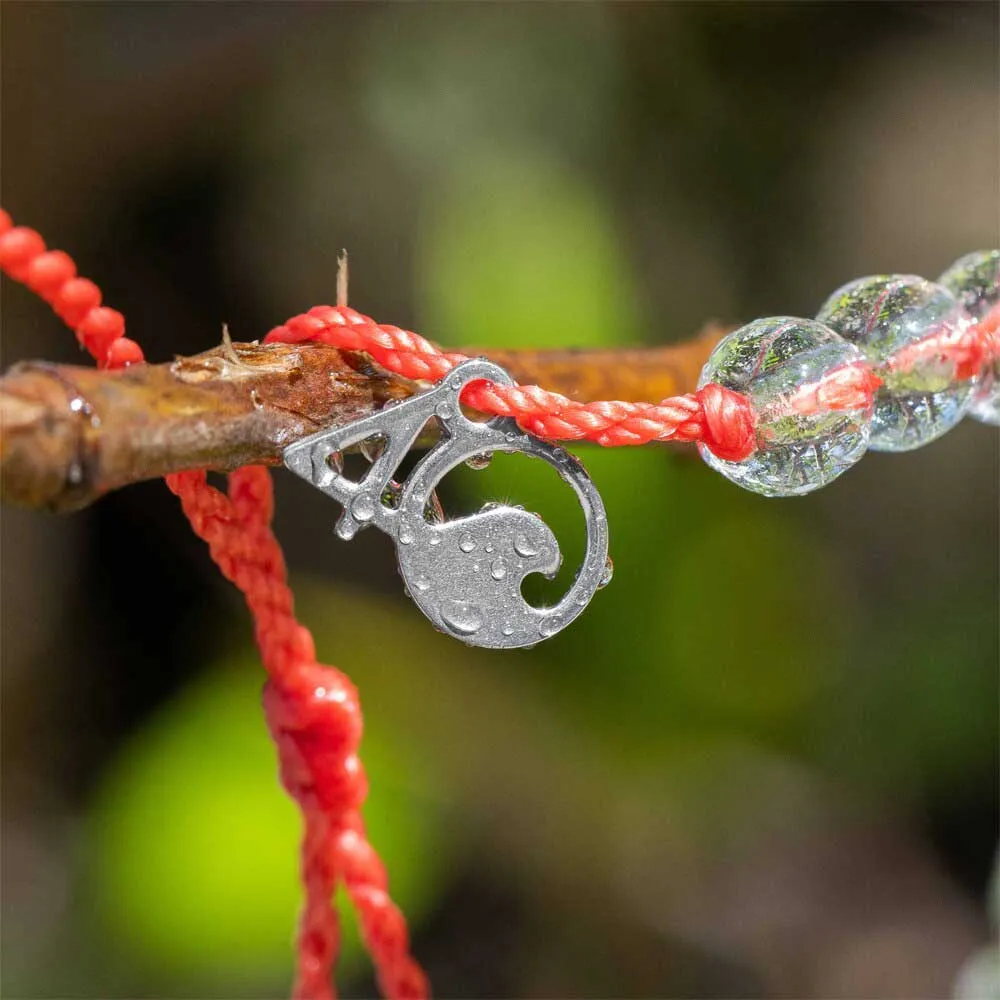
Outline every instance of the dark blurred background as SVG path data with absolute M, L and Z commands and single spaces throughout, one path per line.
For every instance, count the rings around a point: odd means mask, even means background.
M 351 302 L 365 312 L 447 343 L 510 346 L 651 344 L 690 337 L 705 320 L 813 314 L 831 289 L 861 274 L 899 270 L 934 277 L 964 252 L 998 246 L 998 7 L 994 4 L 459 4 L 5 3 L 2 27 L 2 204 L 96 279 L 153 361 L 213 346 L 223 321 L 244 341 L 333 294 L 337 250 L 352 251 Z M 388 540 L 370 531 L 348 546 L 333 538 L 334 505 L 279 472 L 277 528 L 322 659 L 342 665 L 360 686 L 368 724 L 362 750 L 374 786 L 366 816 L 439 997 L 991 996 L 991 882 L 998 823 L 998 433 L 969 420 L 938 443 L 908 455 L 872 455 L 821 494 L 782 502 L 746 494 L 679 450 L 580 450 L 609 507 L 616 578 L 575 626 L 531 653 L 482 654 L 435 634 L 403 595 Z M 288 989 L 295 910 L 297 814 L 281 793 L 257 698 L 262 680 L 241 601 L 219 575 L 161 482 L 123 490 L 73 517 L 3 511 L 3 986 L 6 997 L 274 997 Z M 567 489 L 526 460 L 497 459 L 487 472 L 454 474 L 443 499 L 454 510 L 506 495 L 542 512 L 562 536 L 582 533 Z M 58 320 L 22 289 L 4 285 L 3 360 L 85 361 Z M 339 975 L 347 996 L 373 993 L 368 965 L 352 936 Z

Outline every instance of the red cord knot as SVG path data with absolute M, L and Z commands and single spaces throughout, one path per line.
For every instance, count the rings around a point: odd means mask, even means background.
M 333 816 L 359 807 L 367 796 L 367 781 L 356 751 L 361 736 L 362 722 L 356 690 L 339 671 L 317 664 L 302 664 L 280 681 L 269 680 L 264 689 L 263 700 L 268 724 L 280 752 L 282 781 L 289 793 L 300 802 L 313 798 L 322 810 Z
M 701 442 L 719 458 L 726 461 L 739 462 L 750 456 L 756 448 L 756 421 L 751 401 L 748 397 L 715 383 L 709 383 L 695 393 L 704 415 L 704 430 Z

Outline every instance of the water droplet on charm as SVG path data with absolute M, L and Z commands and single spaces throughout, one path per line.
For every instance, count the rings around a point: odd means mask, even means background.
M 537 555 L 539 551 L 539 547 L 524 534 L 519 534 L 514 539 L 513 546 L 516 553 L 522 557 L 529 558 Z
M 492 454 L 483 452 L 471 456 L 465 461 L 466 466 L 475 471 L 480 471 L 488 467 L 492 458 Z
M 476 605 L 458 601 L 450 600 L 442 603 L 440 610 L 442 620 L 449 629 L 460 635 L 472 635 L 478 632 L 483 626 L 483 615 L 481 609 Z
M 505 505 L 496 501 L 488 501 L 483 504 L 479 512 L 485 513 L 499 508 Z
M 412 543 L 414 539 L 413 531 L 407 526 L 402 526 L 398 533 L 398 540 L 401 545 L 408 545 Z
M 484 548 L 487 553 L 491 553 L 494 551 L 494 547 L 493 543 L 489 542 L 485 544 Z
M 430 581 L 426 576 L 420 575 L 413 580 L 413 585 L 415 589 L 422 592 L 427 591 L 430 587 Z
M 430 535 L 429 540 L 429 544 L 432 546 L 436 546 L 441 543 L 441 539 L 440 535 L 435 532 Z
M 374 517 L 375 511 L 375 503 L 371 496 L 367 494 L 360 494 L 351 502 L 350 506 L 351 514 L 356 520 L 364 522 L 370 521 Z
M 499 581 L 505 577 L 507 569 L 506 564 L 502 558 L 497 558 L 492 562 L 490 569 L 490 573 L 493 579 Z
M 445 420 L 450 419 L 454 414 L 453 407 L 447 403 L 440 403 L 436 409 L 437 416 Z
M 553 635 L 561 629 L 563 623 L 561 617 L 557 615 L 551 615 L 541 620 L 539 627 L 539 632 L 544 637 L 549 637 Z
M 476 547 L 476 543 L 470 534 L 466 533 L 461 536 L 459 542 L 459 547 L 462 552 L 469 553 L 473 551 Z
M 506 624 L 501 628 L 502 635 L 509 637 L 514 634 L 514 628 L 510 624 Z
M 598 584 L 598 588 L 606 587 L 612 580 L 614 572 L 614 566 L 611 558 L 607 557 L 603 571 Z
M 518 437 L 516 433 L 512 432 L 508 432 L 505 436 L 508 443 L 513 443 L 517 441 Z

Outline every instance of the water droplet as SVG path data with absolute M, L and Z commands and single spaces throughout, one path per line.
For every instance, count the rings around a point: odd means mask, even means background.
M 437 406 L 436 411 L 437 416 L 445 420 L 451 418 L 454 414 L 454 409 L 449 403 L 442 403 Z
M 470 534 L 466 533 L 460 537 L 459 543 L 459 547 L 462 552 L 469 553 L 473 551 L 476 547 L 476 542 Z
M 488 501 L 483 504 L 480 511 L 484 513 L 497 509 L 505 505 L 496 501 Z
M 368 494 L 360 494 L 351 502 L 350 507 L 351 513 L 356 520 L 364 522 L 370 521 L 375 516 L 375 504 L 373 498 Z
M 484 547 L 485 551 L 488 553 L 492 553 L 494 550 L 494 546 L 492 542 L 487 542 Z
M 529 558 L 537 555 L 539 551 L 538 546 L 524 534 L 519 534 L 514 539 L 513 546 L 516 553 L 522 557 Z
M 490 568 L 490 572 L 493 579 L 498 581 L 503 579 L 506 575 L 507 568 L 506 564 L 502 558 L 498 558 L 493 561 Z
M 480 471 L 488 467 L 492 458 L 492 454 L 484 452 L 473 455 L 468 458 L 465 463 L 469 468 L 475 471 Z
M 509 432 L 505 435 L 507 442 L 512 443 L 516 442 L 519 436 L 514 432 Z
M 471 635 L 476 633 L 483 627 L 483 615 L 481 609 L 476 605 L 460 601 L 450 600 L 442 603 L 440 610 L 441 617 L 446 626 L 454 632 L 461 635 Z
M 418 575 L 413 581 L 413 585 L 415 589 L 422 592 L 427 591 L 430 587 L 430 581 L 425 575 Z
M 562 619 L 559 615 L 551 615 L 541 620 L 539 627 L 539 632 L 544 637 L 550 637 L 560 630 L 563 624 Z
M 432 546 L 436 546 L 441 543 L 441 539 L 440 535 L 436 533 L 432 533 L 429 538 L 429 544 Z
M 366 439 L 359 444 L 359 449 L 364 457 L 371 463 L 375 462 L 383 452 L 385 444 L 384 438 L 378 437 Z
M 409 527 L 404 525 L 400 529 L 398 533 L 398 540 L 401 545 L 408 545 L 412 543 L 414 539 L 413 531 Z
M 612 580 L 614 572 L 614 566 L 611 558 L 607 557 L 603 571 L 598 584 L 598 588 L 606 587 Z
M 503 635 L 508 637 L 514 634 L 514 628 L 510 624 L 506 624 L 502 627 L 501 631 Z

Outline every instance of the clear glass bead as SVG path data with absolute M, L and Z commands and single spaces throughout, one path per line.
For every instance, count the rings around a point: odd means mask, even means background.
M 751 397 L 757 418 L 757 450 L 741 463 L 721 460 L 703 446 L 699 446 L 703 459 L 712 467 L 745 488 L 773 498 L 806 494 L 832 481 L 859 460 L 866 450 L 872 418 L 871 398 L 851 409 L 833 409 L 808 404 L 827 378 L 848 366 L 865 364 L 861 352 L 829 328 L 813 320 L 782 317 L 759 319 L 727 335 L 715 348 L 702 371 L 698 388 L 712 381 Z
M 938 279 L 940 284 L 949 289 L 959 302 L 972 321 L 979 321 L 1000 301 L 1000 250 L 996 250 L 977 251 L 964 256 L 957 261 Z M 977 419 L 987 423 L 1000 426 L 1000 356 L 985 367 L 968 413 Z
M 922 350 L 929 344 L 961 335 L 967 321 L 957 300 L 945 287 L 913 275 L 880 275 L 854 280 L 834 292 L 820 310 L 816 318 L 859 347 L 883 383 L 876 395 L 870 445 L 873 450 L 904 451 L 924 445 L 952 428 L 966 412 L 977 384 L 975 379 L 957 380 L 954 365 L 932 350 Z

